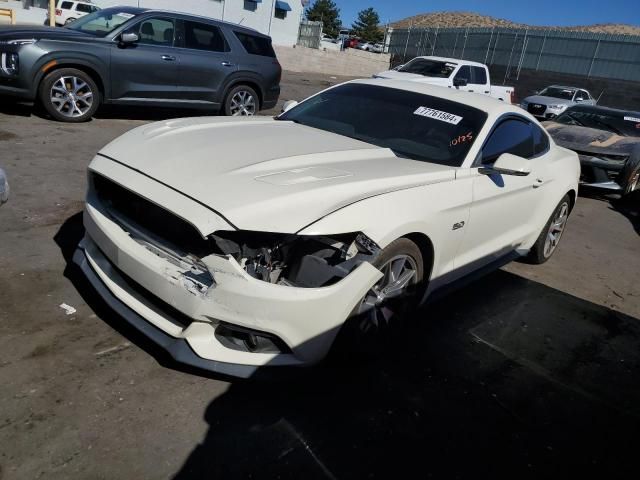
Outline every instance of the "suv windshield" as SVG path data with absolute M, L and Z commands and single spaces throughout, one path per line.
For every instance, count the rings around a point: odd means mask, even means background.
M 461 165 L 487 118 L 486 113 L 466 105 L 423 94 L 392 88 L 365 84 L 349 83 L 330 89 L 311 98 L 278 117 L 278 120 L 286 120 L 349 137 L 381 147 L 389 148 L 399 157 L 457 167 Z
M 402 72 L 418 74 L 429 77 L 448 78 L 456 67 L 458 64 L 419 58 L 415 58 L 397 70 Z
M 567 110 L 562 114 L 557 117 L 554 121 L 564 124 L 582 126 L 601 130 L 605 130 L 623 136 L 640 137 L 640 113 L 623 111 L 607 110 L 595 108 L 574 107 Z
M 540 92 L 539 95 L 544 96 L 562 99 L 568 100 L 572 100 L 574 95 L 575 91 L 574 89 L 570 89 L 555 87 L 547 87 Z
M 135 17 L 136 15 L 132 13 L 120 11 L 117 9 L 100 10 L 82 17 L 63 28 L 79 31 L 100 37 L 104 37 L 112 32 L 121 25 Z

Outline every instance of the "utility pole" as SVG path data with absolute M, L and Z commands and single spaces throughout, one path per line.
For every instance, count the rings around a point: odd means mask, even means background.
M 55 22 L 55 7 L 56 5 L 55 0 L 49 0 L 49 25 L 53 27 L 55 27 L 56 23 Z

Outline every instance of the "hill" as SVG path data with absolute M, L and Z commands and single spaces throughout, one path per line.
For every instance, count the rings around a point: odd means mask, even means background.
M 470 12 L 433 12 L 426 14 L 422 14 L 406 18 L 391 24 L 393 28 L 422 27 L 438 27 L 442 28 L 463 27 L 489 27 L 524 28 L 539 29 L 550 28 L 562 30 L 617 34 L 640 35 L 640 27 L 626 24 L 600 24 L 564 27 L 550 26 L 535 26 L 517 23 L 507 20 Z

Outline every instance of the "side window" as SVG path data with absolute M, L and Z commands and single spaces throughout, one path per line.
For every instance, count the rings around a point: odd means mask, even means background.
M 531 124 L 527 122 L 514 119 L 507 119 L 500 123 L 493 131 L 482 149 L 482 164 L 493 164 L 502 153 L 510 153 L 525 158 L 529 158 L 534 155 L 533 146 L 534 143 Z
M 486 85 L 487 83 L 487 78 L 486 71 L 484 68 L 480 67 L 472 67 L 472 71 L 473 75 L 472 81 L 470 83 L 482 85 Z
M 81 4 L 77 4 L 76 7 L 76 11 L 83 13 L 90 13 L 93 11 L 93 7 L 91 5 Z
M 585 101 L 590 99 L 589 95 L 587 92 L 583 90 L 579 90 L 577 94 L 576 95 L 576 100 L 579 101 Z
M 272 47 L 270 39 L 267 37 L 258 36 L 240 32 L 234 31 L 234 33 L 245 49 L 247 53 L 252 54 L 270 57 L 276 57 L 275 53 Z
M 533 145 L 534 155 L 539 155 L 545 153 L 549 148 L 549 140 L 546 134 L 542 130 L 541 128 L 536 125 L 531 125 L 533 136 Z
M 152 18 L 144 20 L 130 29 L 129 32 L 137 33 L 139 37 L 139 44 L 173 46 L 174 40 L 174 23 L 172 20 L 163 18 Z
M 65 1 L 63 2 L 62 2 L 59 8 L 61 9 L 68 10 L 73 10 L 73 7 L 74 5 L 72 1 Z
M 471 70 L 469 66 L 465 65 L 466 66 L 462 66 L 455 76 L 455 79 L 465 79 L 469 84 L 471 81 Z
M 220 29 L 216 26 L 197 22 L 184 21 L 185 35 L 185 48 L 210 51 L 219 52 L 225 52 L 229 51 L 228 45 Z

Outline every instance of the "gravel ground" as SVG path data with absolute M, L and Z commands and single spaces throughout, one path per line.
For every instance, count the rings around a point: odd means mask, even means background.
M 621 477 L 638 467 L 636 448 L 640 413 L 640 225 L 638 197 L 626 203 L 581 195 L 558 251 L 548 264 L 534 267 L 515 262 L 422 309 L 402 349 L 394 348 L 383 359 L 346 365 L 327 365 L 294 377 L 260 381 L 231 381 L 178 366 L 129 328 L 101 302 L 68 262 L 82 231 L 80 214 L 85 186 L 85 169 L 95 152 L 115 137 L 145 122 L 176 116 L 176 112 L 107 109 L 89 124 L 69 125 L 49 121 L 29 106 L 0 100 L 0 164 L 7 171 L 13 192 L 0 214 L 0 479 L 139 478 L 387 478 L 419 471 L 422 477 L 474 478 L 507 474 L 526 478 L 583 473 Z M 284 73 L 282 100 L 299 99 L 340 80 L 319 75 Z M 76 310 L 69 314 L 59 306 L 64 303 Z

